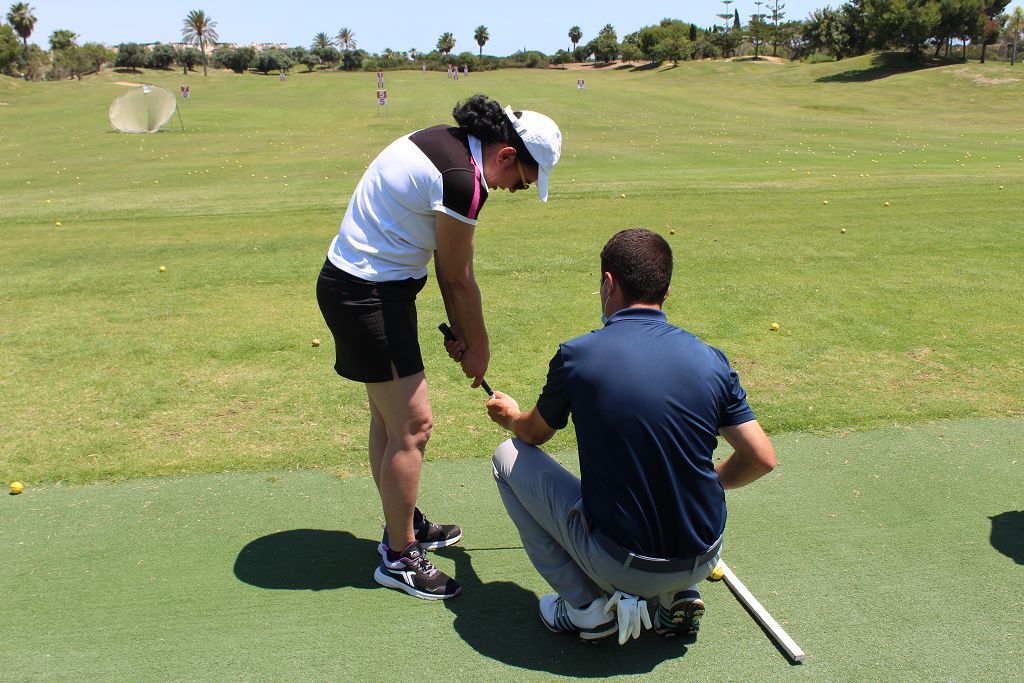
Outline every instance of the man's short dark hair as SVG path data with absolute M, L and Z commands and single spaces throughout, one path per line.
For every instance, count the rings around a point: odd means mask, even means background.
M 628 303 L 662 304 L 671 282 L 673 263 L 671 248 L 663 237 L 649 230 L 641 228 L 621 230 L 608 241 L 601 253 L 601 271 L 611 273 L 622 288 Z

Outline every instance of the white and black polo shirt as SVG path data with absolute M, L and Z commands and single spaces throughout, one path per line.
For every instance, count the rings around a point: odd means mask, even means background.
M 338 268 L 365 281 L 382 282 L 424 277 L 436 246 L 436 212 L 442 212 L 473 226 L 489 192 L 482 171 L 481 142 L 458 127 L 439 125 L 400 138 L 383 150 L 369 166 L 355 189 L 339 230 L 328 251 L 328 259 Z

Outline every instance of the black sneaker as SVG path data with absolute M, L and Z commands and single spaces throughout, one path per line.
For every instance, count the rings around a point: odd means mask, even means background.
M 444 600 L 458 595 L 462 589 L 458 583 L 432 565 L 427 554 L 418 543 L 412 543 L 397 561 L 388 561 L 386 548 L 381 551 L 381 562 L 374 574 L 375 581 L 383 586 L 397 589 L 419 598 L 427 600 Z
M 426 550 L 434 550 L 447 547 L 456 543 L 462 538 L 463 530 L 457 525 L 443 525 L 434 523 L 426 519 L 419 509 L 415 507 L 414 514 L 414 536 L 416 541 L 420 543 L 421 547 Z M 388 534 L 385 528 L 380 547 L 386 549 L 389 542 Z
M 659 605 L 655 622 L 655 633 L 667 637 L 683 636 L 692 637 L 696 635 L 700 627 L 700 620 L 705 611 L 705 605 L 696 590 L 684 590 L 676 594 L 670 606 Z
M 415 538 L 424 549 L 431 550 L 443 548 L 457 543 L 463 536 L 462 528 L 455 524 L 443 525 L 429 521 L 421 515 L 421 524 L 416 528 Z

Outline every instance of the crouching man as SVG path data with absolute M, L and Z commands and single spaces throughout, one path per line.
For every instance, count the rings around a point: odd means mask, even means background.
M 517 527 L 529 559 L 556 592 L 540 599 L 540 618 L 552 632 L 575 632 L 588 641 L 610 636 L 617 630 L 615 604 L 624 596 L 643 609 L 643 621 L 661 635 L 695 635 L 705 608 L 696 585 L 707 577 L 718 561 L 726 518 L 724 489 L 743 486 L 773 470 L 775 451 L 747 403 L 744 390 L 723 353 L 668 322 L 661 306 L 668 295 L 673 266 L 671 249 L 662 237 L 645 229 L 629 229 L 615 234 L 600 253 L 602 328 L 562 344 L 550 363 L 546 383 L 533 409 L 523 412 L 513 398 L 498 391 L 486 404 L 491 419 L 515 435 L 500 445 L 493 456 L 494 475 L 505 507 Z M 579 480 L 537 447 L 566 425 L 571 415 L 575 426 L 581 476 Z M 720 433 L 735 451 L 716 467 L 711 457 Z

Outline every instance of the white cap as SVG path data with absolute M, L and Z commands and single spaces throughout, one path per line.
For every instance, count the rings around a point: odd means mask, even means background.
M 518 118 L 511 106 L 507 106 L 504 111 L 529 152 L 539 166 L 539 172 L 537 182 L 538 191 L 541 201 L 546 202 L 548 197 L 548 181 L 551 171 L 560 159 L 562 136 L 557 124 L 550 118 L 537 112 L 524 110 Z

